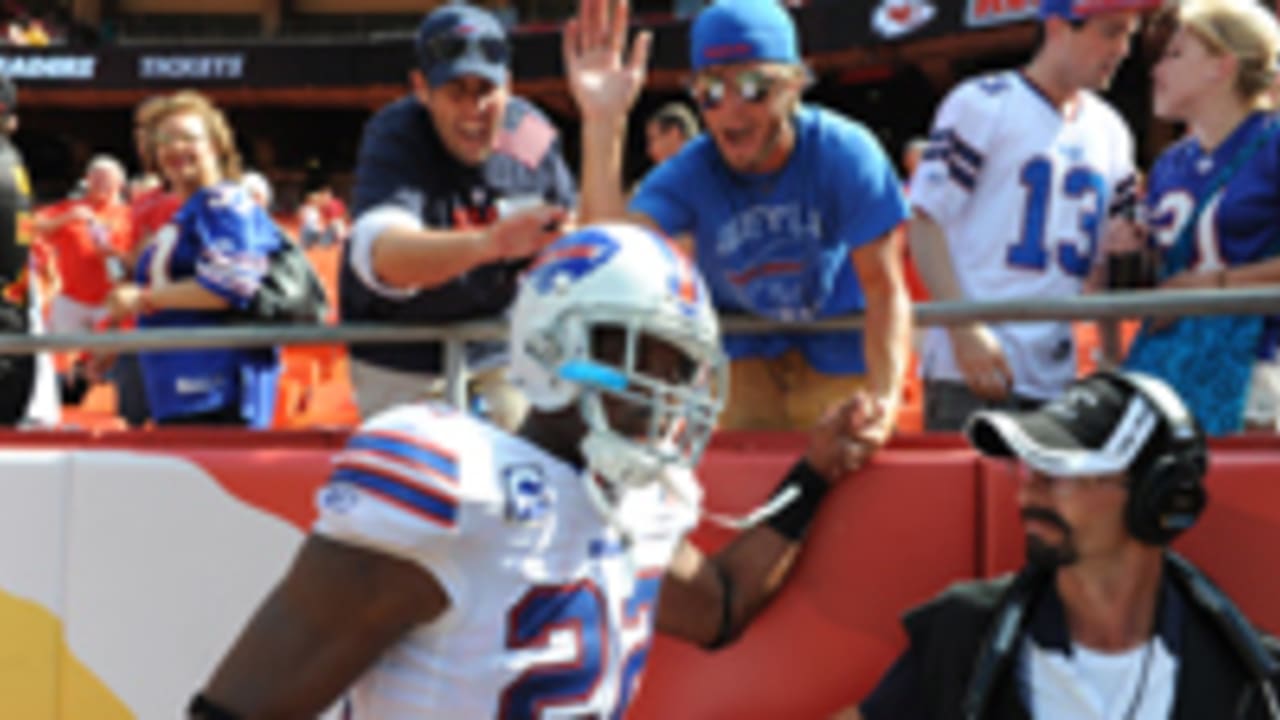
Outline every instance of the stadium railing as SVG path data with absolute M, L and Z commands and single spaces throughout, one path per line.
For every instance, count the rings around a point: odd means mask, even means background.
M 465 347 L 471 342 L 504 338 L 506 326 L 497 319 L 440 326 L 360 323 L 306 326 L 242 325 L 208 328 L 185 328 L 25 336 L 0 335 L 0 354 L 26 354 L 45 351 L 87 350 L 121 352 L 172 349 L 385 343 L 443 342 L 450 400 L 464 407 L 466 386 Z M 970 322 L 1005 322 L 1119 320 L 1127 318 L 1246 314 L 1280 314 L 1280 288 L 1118 292 L 1052 299 L 1022 298 L 994 301 L 919 302 L 913 306 L 914 322 L 920 326 L 964 324 Z M 860 328 L 864 319 L 858 315 L 807 323 L 781 323 L 740 316 L 724 316 L 721 328 L 733 333 L 812 332 Z

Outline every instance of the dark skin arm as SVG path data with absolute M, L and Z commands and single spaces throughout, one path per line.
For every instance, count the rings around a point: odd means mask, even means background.
M 773 596 L 783 587 L 800 553 L 801 543 L 789 539 L 763 522 L 745 531 L 713 557 L 706 556 L 686 539 L 678 549 L 663 582 L 656 622 L 659 630 L 702 646 L 710 646 L 720 635 L 726 586 L 722 577 L 727 576 L 732 584 L 729 637 L 736 638 Z M 870 396 L 859 394 L 829 411 L 812 431 L 806 459 L 831 485 L 842 481 L 864 463 L 871 448 L 860 439 L 867 430 L 883 421 L 884 406 Z
M 449 608 L 449 598 L 439 582 L 424 568 L 402 559 L 313 535 L 306 540 L 286 575 L 262 604 L 218 667 L 203 693 L 208 699 L 251 720 L 315 717 L 333 703 L 384 651 L 417 626 L 437 619 Z

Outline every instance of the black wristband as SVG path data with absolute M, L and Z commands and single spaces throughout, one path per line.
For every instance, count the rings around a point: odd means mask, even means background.
M 189 720 L 242 720 L 243 716 L 211 700 L 202 694 L 197 694 L 190 702 L 187 711 Z
M 793 466 L 775 489 L 772 497 L 776 497 L 790 488 L 795 488 L 800 495 L 768 518 L 767 524 L 788 539 L 798 541 L 803 538 L 817 511 L 822 499 L 829 489 L 829 482 L 806 461 L 802 459 Z
M 717 574 L 722 587 L 722 596 L 720 624 L 716 636 L 711 643 L 705 646 L 707 650 L 718 650 L 730 644 L 737 638 L 733 618 L 733 608 L 736 591 L 736 586 L 730 573 L 718 563 L 713 560 L 709 562 Z

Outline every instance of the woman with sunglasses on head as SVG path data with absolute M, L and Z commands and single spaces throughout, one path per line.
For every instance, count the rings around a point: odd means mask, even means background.
M 733 359 L 729 403 L 720 426 L 745 429 L 783 429 L 812 425 L 832 401 L 866 391 L 886 406 L 884 421 L 868 429 L 862 439 L 868 451 L 885 441 L 890 431 L 905 369 L 910 310 L 894 235 L 907 213 L 893 165 L 871 133 L 863 125 L 800 101 L 809 76 L 802 64 L 793 20 L 776 0 L 721 0 L 699 14 L 691 27 L 693 94 L 707 131 L 643 179 L 628 208 L 624 207 L 619 177 L 626 116 L 643 82 L 650 40 L 646 33 L 637 38 L 625 67 L 620 57 L 627 24 L 626 4 L 610 0 L 583 0 L 580 15 L 566 27 L 564 52 L 572 91 L 583 115 L 582 215 L 589 221 L 626 216 L 675 236 L 688 233 L 719 310 L 788 322 L 801 322 L 866 311 L 866 332 L 792 333 L 726 336 L 726 348 Z
M 1280 283 L 1280 124 L 1273 111 L 1270 94 L 1276 86 L 1280 28 L 1272 11 L 1257 0 L 1188 0 L 1167 16 L 1171 33 L 1153 73 L 1154 113 L 1162 119 L 1186 123 L 1187 136 L 1161 154 L 1150 173 L 1144 226 L 1123 220 L 1110 224 L 1106 238 L 1108 253 L 1122 254 L 1147 246 L 1158 256 L 1158 289 L 1216 289 L 1259 287 Z M 1280 365 L 1277 361 L 1280 321 L 1275 316 L 1178 319 L 1147 323 L 1136 340 L 1125 363 L 1159 375 L 1176 388 L 1211 435 L 1251 428 L 1274 432 L 1280 428 Z
M 150 120 L 157 163 L 170 189 L 184 202 L 168 226 L 158 231 L 138 259 L 135 282 L 117 285 L 107 300 L 110 312 L 117 320 L 136 315 L 141 328 L 205 327 L 225 324 L 235 311 L 248 306 L 267 267 L 269 256 L 285 242 L 268 215 L 250 199 L 239 183 L 240 160 L 227 119 L 207 98 L 187 90 L 163 98 Z M 215 424 L 267 427 L 272 419 L 279 366 L 276 348 L 220 349 L 139 352 L 139 356 L 152 419 L 159 425 Z

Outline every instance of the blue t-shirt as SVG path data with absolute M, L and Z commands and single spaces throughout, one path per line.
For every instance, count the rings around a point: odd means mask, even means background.
M 136 280 L 145 287 L 194 278 L 203 288 L 226 299 L 234 309 L 247 307 L 267 269 L 269 256 L 286 242 L 266 213 L 254 203 L 238 184 L 227 183 L 197 191 L 177 212 L 169 229 L 161 230 L 139 258 Z M 181 350 L 138 353 L 153 419 L 161 420 L 237 407 L 250 427 L 268 427 L 273 418 L 279 368 L 277 351 L 271 348 Z M 138 325 L 145 328 L 206 327 L 226 324 L 226 311 L 162 310 L 140 316 Z
M 1272 129 L 1273 134 L 1245 160 L 1228 180 L 1225 188 L 1208 201 L 1197 222 L 1189 270 L 1212 270 L 1257 262 L 1280 254 L 1280 133 Z M 1207 185 L 1223 167 L 1235 162 L 1240 152 L 1251 145 L 1260 133 L 1279 122 L 1274 115 L 1259 112 L 1248 117 L 1211 153 L 1206 153 L 1193 137 L 1186 138 L 1162 154 L 1151 171 L 1148 188 L 1148 214 L 1152 240 L 1166 258 L 1180 237 Z M 1257 357 L 1266 359 L 1273 358 L 1280 339 L 1280 317 L 1267 318 Z
M 496 150 L 479 166 L 462 165 L 444 146 L 426 109 L 413 97 L 405 97 L 380 110 L 367 124 L 361 141 L 355 173 L 353 208 L 355 218 L 376 207 L 394 207 L 420 219 L 425 227 L 436 229 L 480 227 L 496 220 L 498 200 L 534 200 L 567 207 L 576 206 L 576 187 L 562 155 L 559 135 L 548 119 L 532 104 L 518 97 L 509 98 Z M 426 324 L 500 317 L 514 298 L 517 279 L 527 260 L 503 261 L 477 267 L 437 286 L 423 289 L 407 298 L 386 298 L 367 287 L 355 274 L 347 250 L 340 275 L 340 303 L 342 320 Z M 402 344 L 355 344 L 350 347 L 353 357 L 378 366 L 409 372 L 439 373 L 443 368 L 440 342 Z
M 644 179 L 629 209 L 650 218 L 669 235 L 693 234 L 698 265 L 710 287 L 714 304 L 722 311 L 746 313 L 781 321 L 804 321 L 864 311 L 866 303 L 852 263 L 851 252 L 894 230 L 907 216 L 907 206 L 895 170 L 873 135 L 862 125 L 823 109 L 804 106 L 795 116 L 797 144 L 783 169 L 767 175 L 742 175 L 725 166 L 712 139 L 704 133 Z M 865 373 L 861 331 L 832 333 L 758 334 L 725 335 L 725 348 L 731 358 L 774 357 L 798 347 L 815 369 L 828 374 Z

